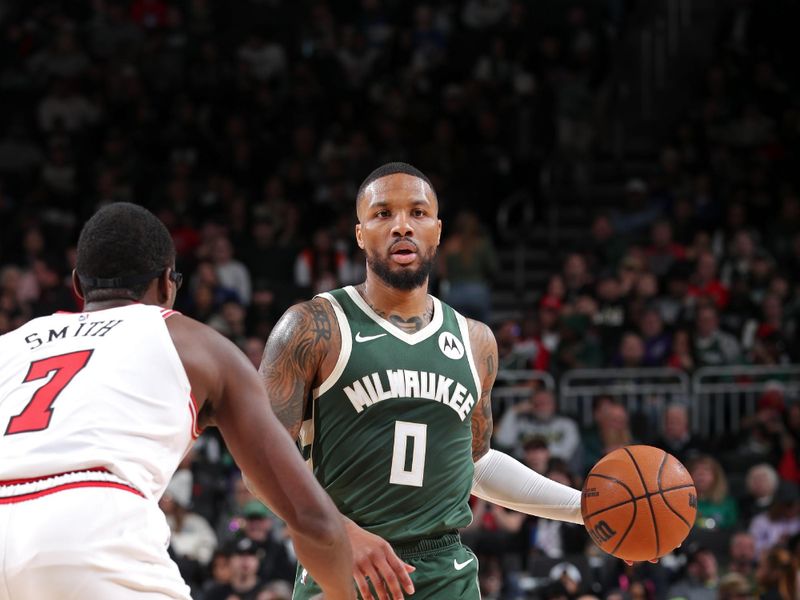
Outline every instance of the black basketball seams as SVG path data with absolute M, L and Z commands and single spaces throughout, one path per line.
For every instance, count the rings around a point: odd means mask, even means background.
M 633 496 L 629 499 L 603 508 L 587 515 L 586 516 L 587 519 L 598 515 L 609 510 L 622 506 L 630 502 L 635 502 L 644 499 L 646 499 L 654 495 L 662 495 L 669 492 L 694 487 L 694 484 L 683 484 L 663 489 L 658 492 L 649 492 L 643 495 L 637 496 Z M 602 477 L 616 482 L 623 486 L 622 482 L 621 482 L 612 477 L 609 477 L 596 474 L 589 474 L 586 478 L 593 477 Z
M 654 509 L 649 494 L 646 498 L 649 506 L 656 539 L 656 556 L 660 555 L 660 539 L 657 521 L 656 521 Z M 622 448 L 629 457 L 635 467 L 641 481 L 644 490 L 647 494 L 648 489 L 642 473 L 638 464 L 633 455 L 627 447 Z M 662 449 L 662 453 L 666 455 L 666 454 Z
M 596 477 L 609 480 L 614 482 L 623 487 L 628 493 L 632 501 L 635 497 L 635 496 L 630 488 L 627 484 L 620 480 L 612 476 L 606 475 L 605 474 L 589 473 L 587 479 L 591 477 Z
M 614 477 L 602 474 L 596 474 L 590 473 L 587 477 L 587 482 L 590 477 L 596 477 L 612 481 L 623 487 L 629 495 L 631 499 L 619 504 L 623 505 L 629 502 L 633 502 L 633 514 L 626 529 L 615 547 L 609 552 L 612 554 L 616 552 L 626 538 L 632 527 L 636 519 L 638 509 L 636 499 L 632 491 L 628 485 L 620 480 Z M 585 521 L 593 515 L 589 515 L 583 519 Z M 603 511 L 599 511 L 596 515 Z
M 691 526 L 687 520 L 677 511 L 672 507 L 665 495 L 665 492 L 671 490 L 663 490 L 661 485 L 663 469 L 665 465 L 669 455 L 665 452 L 664 460 L 662 462 L 659 468 L 657 482 L 659 493 L 663 501 L 669 510 L 679 518 L 687 527 L 691 528 Z

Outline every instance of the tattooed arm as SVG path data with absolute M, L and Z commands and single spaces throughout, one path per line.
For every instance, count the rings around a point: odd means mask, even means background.
M 486 324 L 468 318 L 468 331 L 474 360 L 481 382 L 480 397 L 476 406 L 473 410 L 471 422 L 472 430 L 472 455 L 474 463 L 480 460 L 490 449 L 490 444 L 493 428 L 491 398 L 491 390 L 495 381 L 498 356 L 497 346 L 493 332 Z
M 496 341 L 489 327 L 476 321 L 469 320 L 469 335 L 475 363 L 481 382 L 481 397 L 472 415 L 472 454 L 475 465 L 472 493 L 480 498 L 510 509 L 541 517 L 578 523 L 583 523 L 580 511 L 580 491 L 560 484 L 535 472 L 508 455 L 491 449 L 492 423 L 491 390 L 495 381 L 498 355 Z
M 325 368 L 329 356 L 336 356 L 341 345 L 341 336 L 332 307 L 328 301 L 321 298 L 314 299 L 291 307 L 276 324 L 267 341 L 259 371 L 275 414 L 289 432 L 293 440 L 298 437 L 305 412 L 307 399 L 315 381 L 323 379 L 320 371 Z

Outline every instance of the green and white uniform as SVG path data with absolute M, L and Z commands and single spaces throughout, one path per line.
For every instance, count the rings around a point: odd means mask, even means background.
M 466 319 L 435 297 L 432 321 L 418 332 L 408 334 L 375 313 L 352 286 L 320 295 L 332 304 L 342 336 L 341 351 L 331 375 L 313 393 L 310 413 L 301 430 L 300 441 L 314 474 L 342 512 L 360 526 L 392 543 L 400 557 L 418 568 L 411 576 L 416 588 L 415 599 L 431 598 L 466 599 L 478 598 L 476 558 L 460 542 L 455 531 L 472 521 L 468 503 L 473 477 L 471 415 L 480 396 L 480 383 L 471 350 Z M 320 591 L 300 565 L 294 598 L 309 598 Z

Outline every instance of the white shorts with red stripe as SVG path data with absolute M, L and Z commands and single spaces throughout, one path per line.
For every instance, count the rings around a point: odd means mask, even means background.
M 0 482 L 0 600 L 159 600 L 168 599 L 191 600 L 190 591 L 167 552 L 170 532 L 164 516 L 155 502 L 146 498 L 123 480 L 104 470 L 86 470 L 43 478 Z

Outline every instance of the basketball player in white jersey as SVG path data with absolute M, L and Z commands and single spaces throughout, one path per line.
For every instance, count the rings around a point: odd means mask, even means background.
M 74 286 L 86 302 L 82 314 L 59 313 L 36 319 L 0 338 L 0 600 L 108 600 L 189 598 L 189 590 L 167 553 L 169 530 L 157 502 L 184 454 L 203 427 L 216 425 L 253 490 L 287 523 L 299 559 L 322 585 L 326 598 L 353 598 L 351 551 L 337 510 L 305 466 L 298 451 L 275 416 L 255 370 L 235 346 L 212 329 L 171 310 L 182 276 L 174 270 L 175 250 L 168 231 L 150 211 L 132 204 L 118 203 L 104 207 L 87 222 L 80 235 Z

